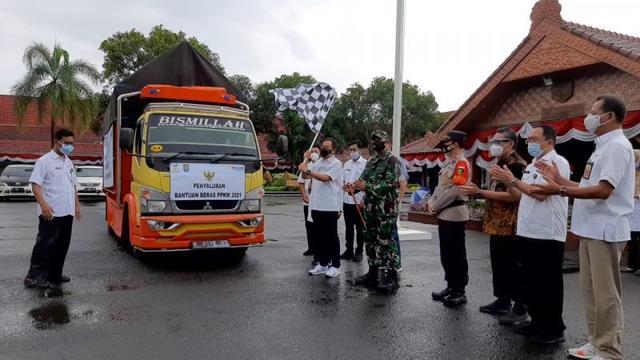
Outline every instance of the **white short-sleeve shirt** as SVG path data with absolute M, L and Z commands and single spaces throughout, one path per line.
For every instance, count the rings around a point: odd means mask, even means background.
M 342 211 L 342 190 L 343 178 L 342 163 L 332 155 L 329 159 L 322 158 L 314 163 L 313 172 L 327 174 L 332 180 L 325 182 L 316 179 L 312 179 L 309 209 L 320 211 Z
M 347 183 L 352 184 L 359 179 L 363 172 L 368 161 L 361 156 L 355 161 L 351 160 L 346 161 L 343 166 L 344 174 L 344 183 L 347 184 Z M 343 191 L 343 202 L 346 204 L 354 204 L 352 196 L 348 193 Z M 355 194 L 356 201 L 361 202 L 364 197 L 364 192 L 359 192 Z
M 549 196 L 544 200 L 540 201 L 523 193 L 520 199 L 518 211 L 517 228 L 516 235 L 533 239 L 547 240 L 566 241 L 568 209 L 568 199 L 559 195 Z M 535 162 L 541 160 L 550 164 L 555 163 L 559 170 L 561 176 L 569 179 L 570 173 L 570 166 L 567 160 L 553 150 L 543 156 L 538 160 L 534 159 L 534 161 L 526 167 L 521 180 L 526 184 L 547 184 L 546 180 L 539 174 L 534 166 Z
M 52 150 L 37 160 L 30 178 L 30 182 L 41 186 L 44 199 L 54 211 L 54 217 L 60 217 L 70 215 L 75 216 L 76 187 L 78 183 L 75 168 L 71 160 L 65 155 L 61 156 Z M 39 204 L 36 204 L 38 217 L 42 214 L 42 210 Z
M 615 188 L 608 199 L 575 199 L 572 216 L 572 226 L 571 231 L 575 234 L 582 237 L 610 242 L 621 242 L 630 240 L 630 218 L 633 212 L 634 205 L 635 175 L 635 160 L 631 144 L 620 129 L 605 134 L 597 138 L 595 150 L 587 162 L 579 187 L 595 186 L 601 181 L 607 181 Z

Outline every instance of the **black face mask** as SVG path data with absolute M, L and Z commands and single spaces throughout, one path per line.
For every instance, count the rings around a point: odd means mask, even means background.
M 444 143 L 439 144 L 438 148 L 439 148 L 445 153 L 447 153 L 451 151 L 455 148 L 455 143 L 451 142 L 447 145 Z
M 322 148 L 320 151 L 320 153 L 321 157 L 325 158 L 331 154 L 331 150 L 330 149 Z
M 382 151 L 385 147 L 385 143 L 382 141 L 377 141 L 375 140 L 371 142 L 373 150 L 377 152 L 378 152 Z

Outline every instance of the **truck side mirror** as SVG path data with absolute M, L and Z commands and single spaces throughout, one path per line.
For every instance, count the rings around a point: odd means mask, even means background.
M 280 135 L 277 140 L 276 143 L 276 152 L 278 155 L 283 157 L 288 154 L 288 139 L 286 135 Z
M 121 150 L 130 151 L 131 151 L 133 147 L 133 143 L 134 133 L 133 129 L 127 128 L 122 128 L 121 130 L 120 128 L 119 139 L 119 145 Z

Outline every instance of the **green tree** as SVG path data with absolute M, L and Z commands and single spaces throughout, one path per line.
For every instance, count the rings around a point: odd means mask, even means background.
M 248 76 L 240 74 L 236 74 L 229 77 L 230 82 L 235 86 L 238 91 L 244 95 L 246 100 L 249 101 L 253 100 L 255 97 L 255 87 L 251 80 Z
M 35 42 L 24 51 L 23 60 L 27 70 L 25 76 L 12 87 L 11 91 L 16 97 L 14 110 L 17 116 L 19 126 L 23 123 L 28 107 L 34 100 L 37 105 L 38 119 L 41 123 L 46 111 L 50 113 L 51 129 L 51 146 L 55 143 L 53 137 L 57 121 L 67 122 L 71 125 L 83 128 L 91 126 L 98 114 L 98 102 L 93 93 L 91 86 L 99 84 L 100 80 L 100 74 L 94 66 L 84 60 L 70 60 L 69 53 L 58 44 L 55 44 L 52 52 L 45 44 Z
M 99 49 L 104 53 L 103 76 L 108 85 L 117 84 L 149 62 L 168 50 L 173 48 L 183 41 L 187 41 L 201 54 L 206 58 L 220 71 L 225 75 L 225 70 L 218 55 L 212 51 L 206 44 L 202 43 L 194 37 L 189 37 L 182 31 L 174 32 L 160 25 L 156 25 L 147 36 L 135 29 L 124 32 L 118 32 L 101 42 Z
M 326 132 L 333 131 L 343 134 L 346 141 L 353 140 L 359 140 L 366 144 L 372 131 L 380 129 L 392 134 L 393 98 L 393 80 L 383 77 L 375 77 L 367 89 L 357 83 L 348 88 L 340 97 L 330 114 L 328 122 L 329 128 Z M 405 82 L 403 88 L 402 124 L 401 143 L 405 144 L 421 137 L 428 131 L 436 130 L 440 125 L 442 121 L 437 112 L 438 105 L 432 92 L 423 92 L 415 85 Z

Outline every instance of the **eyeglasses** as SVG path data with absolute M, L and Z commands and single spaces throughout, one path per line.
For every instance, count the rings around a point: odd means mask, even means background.
M 527 138 L 526 140 L 525 138 L 525 144 L 533 143 L 537 143 L 541 144 L 549 140 L 547 139 L 531 139 Z

